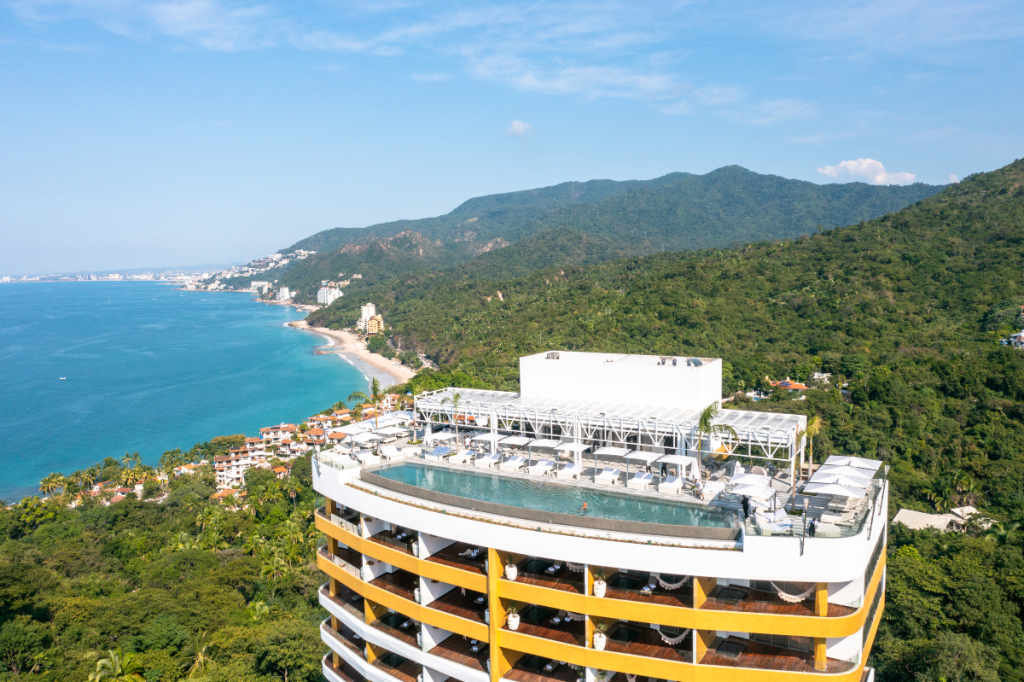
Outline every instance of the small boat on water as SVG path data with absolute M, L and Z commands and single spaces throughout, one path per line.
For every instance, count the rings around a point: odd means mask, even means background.
M 66 380 L 66 377 L 59 377 L 60 380 Z

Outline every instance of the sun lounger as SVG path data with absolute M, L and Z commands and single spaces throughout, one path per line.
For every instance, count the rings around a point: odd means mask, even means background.
M 424 454 L 424 459 L 435 461 L 442 461 L 453 452 L 450 448 L 443 446 L 438 446 L 430 452 Z
M 526 458 L 521 456 L 515 456 L 498 465 L 501 471 L 519 471 L 526 463 Z
M 725 490 L 725 483 L 720 481 L 711 481 L 705 484 L 701 493 L 701 499 L 706 501 L 714 498 Z
M 773 511 L 761 512 L 757 512 L 755 516 L 759 523 L 763 518 L 766 522 L 775 523 L 781 523 L 788 522 L 788 516 L 784 509 L 780 509 Z
M 792 530 L 792 522 L 787 520 L 785 523 L 775 523 L 759 518 L 757 520 L 757 528 L 762 535 L 768 535 L 783 534 Z
M 845 524 L 854 521 L 856 517 L 856 511 L 849 511 L 841 514 L 837 514 L 825 513 L 821 514 L 820 519 L 821 523 L 836 524 Z
M 379 464 L 382 459 L 371 451 L 367 450 L 356 453 L 355 457 L 365 466 Z
M 653 474 L 648 472 L 641 472 L 636 473 L 627 483 L 627 487 L 633 489 L 646 490 L 653 481 Z
M 555 465 L 553 461 L 549 460 L 542 460 L 526 468 L 529 476 L 542 476 L 549 473 L 553 470 Z
M 380 448 L 380 453 L 383 458 L 387 460 L 393 460 L 402 459 L 406 456 L 396 446 L 390 445 L 386 445 Z
M 560 479 L 578 479 L 582 470 L 582 466 L 575 464 L 568 464 L 561 469 L 556 471 L 556 477 Z
M 595 482 L 602 485 L 615 485 L 618 481 L 621 471 L 620 469 L 610 468 L 606 468 L 596 477 Z
M 473 464 L 478 468 L 491 468 L 500 461 L 500 455 L 495 453 L 493 454 L 488 454 L 481 457 L 479 454 Z
M 658 487 L 659 492 L 679 494 L 683 485 L 681 476 L 669 476 L 661 481 Z
M 463 449 L 456 454 L 449 457 L 448 462 L 452 464 L 467 464 L 472 456 L 473 454 L 473 450 L 467 449 Z

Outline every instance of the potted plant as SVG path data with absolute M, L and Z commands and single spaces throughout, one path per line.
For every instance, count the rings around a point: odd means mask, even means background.
M 516 580 L 518 573 L 518 569 L 516 564 L 512 562 L 512 558 L 513 557 L 509 556 L 506 563 L 505 570 L 506 578 L 512 581 Z
M 507 608 L 507 624 L 509 629 L 514 631 L 517 630 L 520 623 L 519 604 L 513 603 Z
M 421 600 L 421 596 L 420 587 L 419 589 L 418 587 L 414 589 L 414 601 L 418 604 L 422 603 Z
M 598 651 L 604 651 L 607 641 L 607 632 L 609 628 L 609 623 L 601 621 L 595 624 L 595 631 L 593 637 L 593 641 L 594 649 Z
M 597 569 L 594 573 L 593 593 L 595 597 L 602 598 L 606 595 L 606 589 L 605 574 L 603 569 Z
M 411 549 L 412 553 L 415 557 L 419 557 L 419 545 L 418 541 L 413 541 L 411 544 Z

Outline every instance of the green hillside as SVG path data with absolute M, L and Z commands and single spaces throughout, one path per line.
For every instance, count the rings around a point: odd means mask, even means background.
M 349 293 L 359 295 L 360 289 L 419 271 L 450 270 L 467 263 L 457 274 L 489 279 L 516 276 L 550 265 L 592 263 L 623 256 L 724 246 L 766 239 L 793 237 L 813 232 L 820 226 L 832 227 L 874 218 L 899 209 L 940 191 L 936 186 L 881 187 L 862 184 L 822 185 L 754 173 L 733 165 L 702 176 L 678 173 L 647 181 L 568 183 L 544 189 L 471 199 L 442 217 L 382 224 L 361 230 L 341 228 L 320 233 L 287 249 L 302 248 L 318 252 L 277 276 L 282 284 L 297 293 L 297 301 L 313 300 L 319 282 L 358 272 L 364 279 Z M 523 244 L 519 249 L 508 250 L 512 244 Z
M 881 458 L 892 467 L 892 515 L 902 506 L 932 512 L 970 503 L 1002 523 L 993 529 L 942 535 L 891 528 L 887 608 L 874 661 L 881 680 L 1024 680 L 1024 634 L 1019 613 L 1024 601 L 1024 437 L 1024 353 L 1000 345 L 998 339 L 1020 328 L 1019 306 L 1024 304 L 1024 160 L 994 172 L 979 174 L 899 212 L 859 224 L 787 240 L 776 240 L 732 248 L 621 259 L 596 265 L 553 267 L 513 279 L 485 282 L 467 275 L 430 284 L 426 275 L 409 279 L 405 291 L 392 283 L 368 291 L 402 346 L 424 351 L 441 363 L 445 377 L 421 376 L 413 382 L 426 387 L 449 380 L 515 390 L 518 356 L 551 348 L 724 357 L 726 390 L 733 392 L 763 386 L 765 377 L 806 379 L 813 370 L 833 373 L 833 386 L 811 391 L 800 402 L 784 394 L 756 404 L 739 395 L 731 406 L 821 415 L 825 426 L 814 447 L 816 459 L 839 453 Z M 344 323 L 349 309 L 339 305 L 310 316 L 313 323 Z M 849 402 L 833 387 L 848 381 Z

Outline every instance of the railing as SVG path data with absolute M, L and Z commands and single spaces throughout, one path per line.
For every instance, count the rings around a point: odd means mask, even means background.
M 362 580 L 361 569 L 356 567 L 339 557 L 330 554 L 325 547 L 321 547 L 319 550 L 320 555 L 333 562 L 333 563 L 360 580 Z
M 847 538 L 859 535 L 864 529 L 865 525 L 870 522 L 869 531 L 873 531 L 873 518 L 878 511 L 877 503 L 881 498 L 885 483 L 885 476 L 872 480 L 865 496 L 853 519 L 846 523 L 835 524 L 839 531 L 838 534 L 830 535 L 816 534 L 813 539 L 826 538 Z M 792 526 L 790 530 L 772 535 L 783 537 L 811 538 L 807 526 L 810 520 L 800 509 L 788 512 L 788 519 Z M 750 517 L 745 520 L 745 528 L 747 535 L 754 536 L 762 535 L 763 531 L 755 524 L 755 516 L 752 512 Z
M 317 508 L 317 514 L 360 538 L 361 536 L 360 524 L 358 522 L 359 517 L 358 512 L 343 517 L 336 514 L 332 514 L 328 516 L 324 507 Z M 348 519 L 353 518 L 357 519 L 355 523 Z
M 350 603 L 336 596 L 331 596 L 326 585 L 321 586 L 320 593 L 334 603 L 347 611 L 361 620 L 365 618 L 364 612 Z
M 329 617 L 321 623 L 321 627 L 325 629 L 330 634 L 341 642 L 345 646 L 357 653 L 365 659 L 365 649 L 353 642 L 344 635 L 333 628 L 330 623 L 331 619 Z

